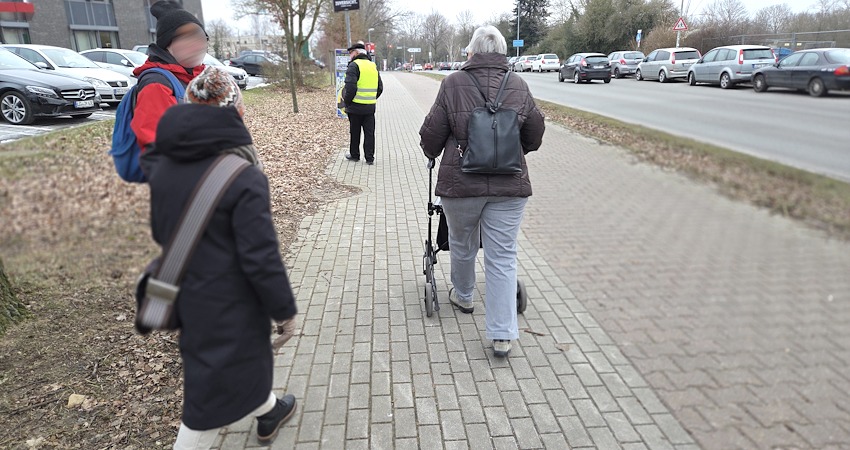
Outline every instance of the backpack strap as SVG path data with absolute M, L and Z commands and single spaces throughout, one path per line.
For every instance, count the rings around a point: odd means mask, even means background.
M 156 273 L 147 280 L 146 296 L 163 300 L 140 311 L 142 323 L 155 323 L 168 314 L 168 308 L 176 300 L 179 293 L 179 286 L 187 265 L 221 197 L 239 174 L 251 165 L 244 159 L 231 153 L 219 157 L 202 176 L 190 198 L 170 242 L 164 249 L 161 263 Z
M 476 77 L 467 71 L 464 71 L 469 77 L 478 90 L 481 94 L 485 101 L 485 105 L 494 113 L 499 109 L 500 109 L 501 103 L 500 101 L 509 76 L 510 76 L 510 71 L 506 72 L 500 85 L 495 101 L 493 102 L 490 101 L 487 95 L 482 88 Z
M 156 83 L 171 87 L 173 93 L 179 104 L 185 96 L 185 88 L 181 82 L 176 77 L 173 73 L 165 69 L 157 67 L 153 67 L 144 71 L 139 75 L 136 87 L 133 91 L 132 98 L 132 109 L 135 110 L 138 95 L 141 90 L 149 84 Z M 145 82 L 142 81 L 145 77 Z

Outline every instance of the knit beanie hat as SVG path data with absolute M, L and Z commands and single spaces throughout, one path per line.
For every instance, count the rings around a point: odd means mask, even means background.
M 198 25 L 203 29 L 203 25 L 197 17 L 184 9 L 180 4 L 173 0 L 159 0 L 150 7 L 151 14 L 157 19 L 156 28 L 156 42 L 157 46 L 163 49 L 167 49 L 171 44 L 178 28 L 189 23 L 194 23 Z
M 187 103 L 198 104 L 204 104 L 223 107 L 232 106 L 236 108 L 240 115 L 244 115 L 245 109 L 241 91 L 232 76 L 223 69 L 215 66 L 207 66 L 204 70 L 187 85 L 185 98 Z

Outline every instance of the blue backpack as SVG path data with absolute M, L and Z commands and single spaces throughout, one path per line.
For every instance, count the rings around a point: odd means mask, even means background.
M 121 178 L 128 182 L 143 183 L 147 181 L 146 177 L 141 169 L 139 160 L 141 151 L 135 134 L 131 127 L 139 84 L 133 86 L 122 99 L 116 111 L 111 148 L 109 153 L 113 158 L 116 170 Z M 155 72 L 165 76 L 169 81 L 178 103 L 182 102 L 185 95 L 185 89 L 178 79 L 169 71 L 161 68 L 152 68 L 144 71 L 138 76 L 139 83 L 144 75 Z

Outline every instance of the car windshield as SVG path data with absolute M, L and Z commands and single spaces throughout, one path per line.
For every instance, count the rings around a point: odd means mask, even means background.
M 748 50 L 744 50 L 743 55 L 745 60 L 762 59 L 774 59 L 774 55 L 770 49 L 752 49 Z
M 588 64 L 596 64 L 608 62 L 608 61 L 607 57 L 603 56 L 589 56 L 585 58 Z
M 128 59 L 136 66 L 140 66 L 144 64 L 147 60 L 147 56 L 143 53 L 137 52 L 127 52 L 121 54 Z
M 558 59 L 557 55 L 552 54 L 548 54 L 543 56 L 543 59 L 550 60 L 556 60 Z
M 850 49 L 841 49 L 837 50 L 830 50 L 825 53 L 826 58 L 830 63 L 837 64 L 850 64 Z
M 0 49 L 0 69 L 36 69 L 36 66 L 35 66 L 22 58 L 5 49 Z
M 208 54 L 204 58 L 203 62 L 205 65 L 216 66 L 224 66 L 224 64 L 214 57 Z
M 700 57 L 698 52 L 696 51 L 677 51 L 679 52 L 674 52 L 675 58 L 684 60 L 691 59 L 699 59 Z
M 79 54 L 67 49 L 45 49 L 41 51 L 60 68 L 99 68 L 91 60 Z
M 646 56 L 643 53 L 639 52 L 630 52 L 624 54 L 624 59 L 642 59 Z

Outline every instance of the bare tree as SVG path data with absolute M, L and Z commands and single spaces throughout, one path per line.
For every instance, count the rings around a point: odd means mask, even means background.
M 788 26 L 793 15 L 793 12 L 787 4 L 777 4 L 763 8 L 756 13 L 755 20 L 756 24 L 762 27 L 769 33 L 777 33 L 787 31 Z
M 206 29 L 209 35 L 214 56 L 219 59 L 223 58 L 227 49 L 227 43 L 234 34 L 232 29 L 225 20 L 220 19 L 218 20 L 211 21 L 206 24 Z
M 469 10 L 464 10 L 459 13 L 456 18 L 456 28 L 455 28 L 457 40 L 463 45 L 469 42 L 477 26 L 473 13 Z
M 451 26 L 446 18 L 440 13 L 432 10 L 430 14 L 426 16 L 423 22 L 423 36 L 426 42 L 429 46 L 430 51 L 435 52 L 440 52 L 443 47 L 447 44 L 446 40 L 450 33 Z
M 748 21 L 748 13 L 746 7 L 741 0 L 716 0 L 706 8 L 705 14 L 708 22 L 716 25 L 729 35 L 742 33 Z

